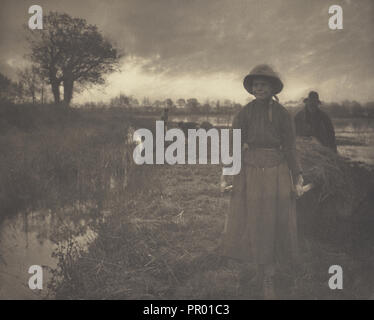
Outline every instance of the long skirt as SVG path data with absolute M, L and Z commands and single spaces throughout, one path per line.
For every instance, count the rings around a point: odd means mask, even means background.
M 244 164 L 240 173 L 234 177 L 233 190 L 231 195 L 230 208 L 226 223 L 223 241 L 223 252 L 225 256 L 241 260 L 245 262 L 252 262 L 258 264 L 273 265 L 277 262 L 284 264 L 297 264 L 298 260 L 297 229 L 295 196 L 292 190 L 292 180 L 287 163 L 283 161 L 274 167 L 255 167 Z

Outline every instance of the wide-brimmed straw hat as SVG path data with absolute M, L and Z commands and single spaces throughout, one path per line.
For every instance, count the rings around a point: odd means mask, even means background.
M 251 71 L 244 79 L 243 84 L 245 89 L 251 94 L 253 94 L 252 86 L 253 82 L 254 79 L 260 77 L 269 79 L 271 81 L 273 88 L 273 95 L 277 94 L 281 92 L 283 88 L 283 84 L 279 76 L 269 65 L 265 64 L 261 64 L 256 66 L 251 70 Z

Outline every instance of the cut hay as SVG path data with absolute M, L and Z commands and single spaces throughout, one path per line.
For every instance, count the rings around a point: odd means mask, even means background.
M 312 183 L 316 186 L 313 191 L 314 195 L 313 200 L 317 202 L 312 206 L 318 205 L 321 211 L 328 206 L 331 214 L 347 217 L 353 215 L 358 204 L 366 197 L 372 183 L 373 179 L 372 171 L 368 168 L 363 168 L 359 163 L 355 163 L 335 153 L 329 149 L 320 145 L 316 140 L 308 138 L 297 138 L 297 151 L 303 169 L 304 183 Z M 335 204 L 335 208 L 330 206 Z M 298 201 L 302 202 L 303 198 Z

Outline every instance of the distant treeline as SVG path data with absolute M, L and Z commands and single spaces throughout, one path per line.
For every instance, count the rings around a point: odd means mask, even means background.
M 107 102 L 90 102 L 74 106 L 85 109 L 99 109 L 116 108 L 125 109 L 130 112 L 138 114 L 159 115 L 163 109 L 168 108 L 170 113 L 175 115 L 204 114 L 223 114 L 227 115 L 234 114 L 241 109 L 244 105 L 228 99 L 222 100 L 206 100 L 202 103 L 195 98 L 180 98 L 174 101 L 169 98 L 162 101 L 158 100 L 152 101 L 145 96 L 141 102 L 136 98 L 121 94 Z M 9 103 L 17 104 L 24 103 L 40 104 L 53 102 L 50 96 L 42 84 L 35 85 L 35 76 L 32 70 L 27 70 L 21 74 L 21 80 L 17 82 L 12 81 L 0 73 L 0 104 Z M 327 103 L 322 103 L 321 109 L 325 111 L 333 118 L 358 118 L 362 117 L 369 118 L 374 118 L 374 101 L 369 102 L 362 104 L 356 101 L 349 101 L 347 100 L 340 103 L 335 102 Z M 287 101 L 281 103 L 293 113 L 304 106 L 301 101 Z
M 341 103 L 337 103 L 335 102 L 323 104 L 321 108 L 333 117 L 336 118 L 346 118 L 367 117 L 374 118 L 374 101 L 371 101 L 364 104 L 360 104 L 359 102 L 355 101 L 344 101 Z
M 207 101 L 201 104 L 196 98 L 184 99 L 179 99 L 175 101 L 168 99 L 161 101 L 157 100 L 152 102 L 145 97 L 141 103 L 135 98 L 121 94 L 117 97 L 112 99 L 109 103 L 100 102 L 96 103 L 92 102 L 83 104 L 78 106 L 86 109 L 95 108 L 124 108 L 130 112 L 138 114 L 159 115 L 163 112 L 163 109 L 168 108 L 170 114 L 176 115 L 207 114 L 234 114 L 241 109 L 243 105 L 227 99 L 223 101 Z M 335 102 L 327 103 L 322 103 L 321 109 L 328 113 L 332 118 L 358 118 L 363 117 L 368 118 L 374 118 L 374 101 L 369 102 L 362 104 L 356 101 L 349 101 L 347 100 L 340 103 Z M 282 104 L 294 114 L 303 107 L 303 103 L 299 101 L 287 101 Z

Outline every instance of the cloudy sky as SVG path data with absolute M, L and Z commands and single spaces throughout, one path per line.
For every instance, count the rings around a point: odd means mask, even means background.
M 42 0 L 35 1 L 21 0 L 1 0 L 0 27 L 0 71 L 15 79 L 16 70 L 27 64 L 24 56 L 28 49 L 22 26 L 29 18 L 28 9 L 31 4 L 40 4 L 46 13 L 50 10 L 69 13 L 73 16 L 85 18 L 89 23 L 98 25 L 99 29 L 126 55 L 121 62 L 121 71 L 108 76 L 106 87 L 92 87 L 74 96 L 74 102 L 107 100 L 121 92 L 141 99 L 145 96 L 155 99 L 196 97 L 203 102 L 207 99 L 229 99 L 244 103 L 248 97 L 242 85 L 242 78 L 258 63 L 270 63 L 281 75 L 286 88 L 279 96 L 282 101 L 301 99 L 311 89 L 319 91 L 322 100 L 329 101 L 356 100 L 362 102 L 374 100 L 374 1 L 370 0 L 196 0 Z M 343 8 L 343 30 L 330 30 L 328 26 L 329 7 L 336 4 Z

